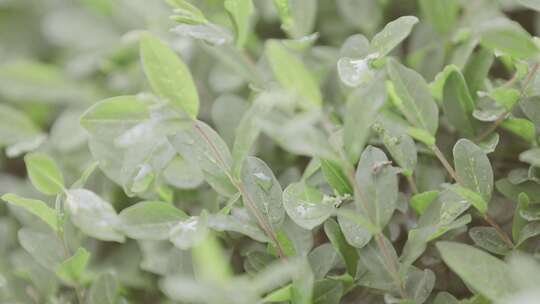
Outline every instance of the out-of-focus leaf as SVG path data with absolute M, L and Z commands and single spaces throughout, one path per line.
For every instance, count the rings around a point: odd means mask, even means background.
M 282 86 L 296 94 L 302 99 L 301 104 L 302 107 L 308 109 L 315 107 L 320 107 L 322 103 L 322 98 L 317 81 L 307 69 L 301 60 L 285 48 L 279 41 L 272 40 L 266 43 L 266 54 L 275 77 Z
M 183 220 L 179 221 L 170 229 L 169 234 L 169 238 L 172 243 L 178 248 L 182 250 L 189 249 L 195 247 L 204 242 L 208 235 L 208 216 L 205 211 L 199 216 L 193 216 Z
M 536 56 L 539 52 L 538 48 L 531 38 L 530 34 L 521 27 L 518 23 L 505 18 L 497 18 L 488 20 L 481 24 L 478 30 L 481 40 L 480 39 L 482 45 L 495 51 L 499 51 L 519 59 L 526 59 Z
M 343 142 L 347 155 L 352 163 L 357 162 L 360 154 L 366 143 L 369 137 L 371 129 L 371 125 L 376 121 L 378 113 L 384 103 L 386 92 L 382 85 L 376 83 L 365 87 L 361 87 L 352 92 L 347 101 L 347 108 L 344 121 Z
M 24 113 L 12 107 L 5 104 L 0 104 L 0 146 L 8 146 L 27 141 L 41 134 L 38 126 Z
M 514 292 L 514 285 L 510 280 L 508 266 L 500 260 L 480 250 L 464 244 L 448 242 L 438 242 L 437 247 L 445 263 L 469 285 L 480 293 L 493 301 L 507 297 Z
M 49 231 L 45 232 L 40 231 L 30 228 L 21 228 L 17 234 L 20 245 L 42 266 L 53 271 L 57 268 L 64 259 L 64 255 L 61 244 L 56 235 Z
M 535 10 L 538 11 L 540 11 L 540 2 L 537 0 L 518 0 L 518 2 L 522 5 Z
M 459 2 L 455 0 L 443 1 L 438 1 L 423 0 L 419 1 L 421 9 L 423 13 L 434 27 L 436 28 L 438 32 L 442 34 L 446 34 L 452 30 L 453 30 L 457 19 L 460 7 Z
M 72 286 L 76 286 L 77 284 L 84 283 L 85 277 L 85 273 L 90 257 L 90 253 L 84 248 L 80 247 L 72 256 L 60 264 L 57 270 L 56 269 L 56 274 L 65 282 Z
M 249 32 L 249 20 L 254 10 L 252 0 L 228 0 L 223 3 L 225 8 L 231 16 L 234 22 L 236 33 L 236 45 L 239 47 L 243 47 L 247 39 Z
M 116 277 L 113 273 L 104 273 L 99 275 L 90 288 L 88 298 L 90 304 L 116 304 L 120 292 L 119 288 L 119 284 Z

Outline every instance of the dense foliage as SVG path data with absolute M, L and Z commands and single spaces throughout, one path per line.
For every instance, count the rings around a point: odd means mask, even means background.
M 127 303 L 272 303 L 531 304 L 540 302 L 540 139 L 540 40 L 532 35 L 540 30 L 540 0 L 166 0 L 4 0 L 0 2 L 0 195 L 0 303 L 100 304 Z

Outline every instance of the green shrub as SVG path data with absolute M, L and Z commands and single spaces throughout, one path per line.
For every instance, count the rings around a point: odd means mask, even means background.
M 177 303 L 248 304 L 261 303 L 326 304 L 341 303 L 526 304 L 539 302 L 540 260 L 540 155 L 538 131 L 540 124 L 540 41 L 529 33 L 539 31 L 538 0 L 256 0 L 147 1 L 139 0 L 84 0 L 74 1 L 0 0 L 0 108 L 0 193 L 5 204 L 0 205 L 0 303 Z

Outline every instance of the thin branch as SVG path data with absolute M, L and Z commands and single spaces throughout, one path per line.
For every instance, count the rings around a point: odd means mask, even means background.
M 435 146 L 432 148 L 439 159 L 448 172 L 452 177 L 457 184 L 463 186 L 463 183 L 460 181 L 458 176 L 455 171 L 446 159 L 440 150 Z M 514 246 L 511 240 L 504 230 L 487 214 L 483 216 L 487 223 L 494 227 L 496 231 L 500 238 L 504 240 L 512 249 Z
M 413 194 L 417 194 L 418 193 L 418 189 L 415 181 L 412 175 L 407 175 L 406 178 L 408 182 L 410 187 Z
M 496 230 L 498 234 L 505 243 L 511 248 L 515 247 L 512 241 L 509 237 L 504 231 L 490 216 L 486 214 L 484 218 L 488 224 L 490 224 Z
M 454 169 L 450 164 L 444 155 L 436 145 L 434 145 L 430 147 L 431 149 L 444 167 L 454 181 L 455 180 L 458 184 L 462 184 L 463 183 L 459 182 L 459 178 L 456 173 Z
M 280 258 L 285 258 L 284 250 L 281 246 L 275 233 L 266 221 L 245 189 L 245 187 L 242 182 L 234 178 L 233 177 L 230 166 L 227 165 L 223 157 L 215 145 L 210 139 L 206 133 L 199 125 L 197 121 L 194 121 L 195 128 L 200 134 L 209 146 L 225 174 L 231 182 L 238 190 L 242 195 L 244 197 L 244 201 L 246 205 L 254 215 L 258 223 L 261 228 L 265 233 L 274 243 L 276 247 L 278 254 Z

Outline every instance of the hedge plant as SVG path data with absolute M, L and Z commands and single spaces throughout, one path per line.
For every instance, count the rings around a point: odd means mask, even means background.
M 305 304 L 361 303 L 414 304 L 527 304 L 540 302 L 540 153 L 538 132 L 540 125 L 540 40 L 533 35 L 540 31 L 539 0 L 245 0 L 157 1 L 129 0 L 0 0 L 0 195 L 0 303 L 100 304 L 149 303 L 282 303 Z

